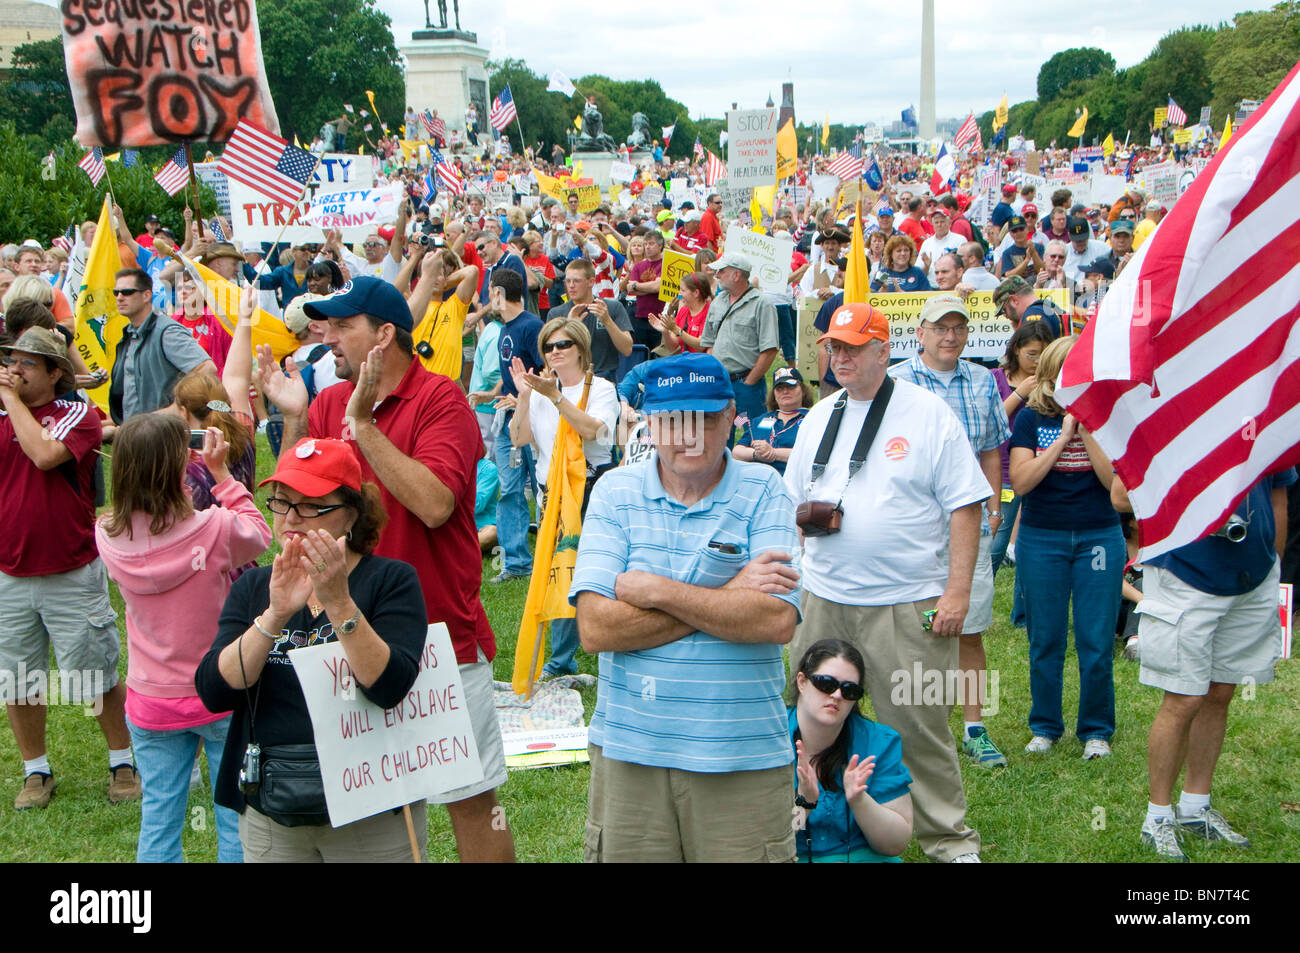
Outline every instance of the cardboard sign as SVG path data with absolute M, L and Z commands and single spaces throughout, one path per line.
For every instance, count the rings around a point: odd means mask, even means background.
M 1039 153 L 1035 152 L 1031 152 L 1026 154 L 1025 163 L 1025 168 L 1026 172 L 1032 175 L 1038 175 L 1041 168 L 1041 157 Z
M 749 258 L 753 264 L 752 278 L 757 278 L 761 289 L 765 292 L 778 294 L 787 292 L 794 241 L 788 238 L 778 239 L 747 230 L 738 225 L 731 225 L 726 233 L 726 250 L 728 254 L 740 253 Z
M 800 299 L 799 309 L 797 317 L 797 364 L 805 380 L 815 386 L 820 379 L 818 372 L 818 348 L 817 341 L 822 332 L 815 327 L 815 319 L 824 301 L 813 294 Z
M 254 0 L 224 0 L 217 2 L 100 3 L 95 0 L 65 0 L 60 7 L 66 71 L 77 117 L 76 139 L 85 147 L 147 146 L 192 141 L 226 142 L 242 117 L 278 134 L 279 124 L 266 79 Z
M 514 189 L 508 181 L 493 181 L 487 185 L 486 194 L 488 207 L 495 209 L 500 205 L 508 206 L 513 205 Z
M 636 167 L 631 163 L 616 160 L 610 164 L 609 175 L 610 181 L 614 183 L 625 184 L 629 184 L 635 180 L 636 176 Z
M 640 200 L 644 205 L 656 206 L 661 203 L 666 193 L 663 188 L 657 185 L 647 185 L 641 193 Z
M 219 212 L 224 215 L 229 216 L 231 207 L 230 203 L 229 184 L 226 176 L 218 167 L 218 162 L 194 163 L 195 174 L 212 189 L 216 197 Z
M 1167 161 L 1146 167 L 1142 172 L 1146 188 L 1150 191 L 1152 199 L 1159 202 L 1167 208 L 1176 202 L 1179 195 L 1179 181 L 1181 169 L 1175 162 Z
M 400 204 L 405 197 L 404 187 L 398 182 L 385 187 L 366 190 L 350 190 L 316 196 L 299 219 L 303 223 L 325 229 L 343 229 L 361 227 L 369 230 L 396 220 Z
M 665 248 L 663 255 L 663 260 L 661 268 L 661 286 L 658 297 L 660 301 L 669 302 L 675 299 L 680 292 L 681 279 L 695 271 L 694 256 Z
M 395 708 L 383 709 L 366 699 L 358 686 L 341 644 L 334 642 L 294 649 L 289 655 L 306 700 L 322 774 L 331 826 L 336 827 L 479 781 L 483 775 L 455 655 L 445 623 L 429 624 L 427 640 L 419 656 L 419 675 L 406 697 Z
M 734 220 L 740 216 L 741 212 L 748 209 L 752 198 L 752 188 L 731 188 L 728 179 L 722 179 L 717 182 L 710 193 L 716 192 L 720 197 L 723 203 L 722 218 Z
M 777 177 L 777 128 L 778 109 L 769 109 L 728 111 L 727 177 L 732 187 L 762 187 L 775 185 Z
M 326 194 L 355 190 L 366 190 L 374 187 L 374 169 L 368 158 L 355 155 L 331 153 L 323 156 L 313 176 L 313 186 L 297 208 L 292 208 L 232 179 L 228 184 L 231 207 L 230 217 L 235 236 L 242 241 L 275 241 L 286 224 L 283 241 L 322 241 L 321 229 L 301 221 L 301 216 L 312 201 Z M 343 241 L 351 243 L 361 240 L 372 230 L 361 225 L 343 229 Z

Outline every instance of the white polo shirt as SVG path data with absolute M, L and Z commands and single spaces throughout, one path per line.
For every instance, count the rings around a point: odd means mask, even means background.
M 802 566 L 804 588 L 822 598 L 845 605 L 876 606 L 916 601 L 941 595 L 948 577 L 942 557 L 947 545 L 949 514 L 957 508 L 989 498 L 990 488 L 959 419 L 942 399 L 907 381 L 895 380 L 893 394 L 862 470 L 849 482 L 848 461 L 872 401 L 852 401 L 843 390 L 821 401 L 807 413 L 786 468 L 785 483 L 796 504 L 809 500 L 843 501 L 844 517 L 839 534 L 805 538 Z M 809 491 L 812 464 L 836 399 L 843 394 L 848 401 L 826 472 Z

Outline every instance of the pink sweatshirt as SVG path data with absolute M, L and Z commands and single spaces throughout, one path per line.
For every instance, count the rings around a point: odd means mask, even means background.
M 272 532 L 248 491 L 239 481 L 230 477 L 212 488 L 219 505 L 192 514 L 158 537 L 149 535 L 149 517 L 140 511 L 132 514 L 132 535 L 107 536 L 101 522 L 96 523 L 96 542 L 109 576 L 119 584 L 126 607 L 128 643 L 128 688 L 141 695 L 167 699 L 196 698 L 194 676 L 197 666 L 214 641 L 222 608 L 231 587 L 231 570 L 261 555 L 270 543 Z

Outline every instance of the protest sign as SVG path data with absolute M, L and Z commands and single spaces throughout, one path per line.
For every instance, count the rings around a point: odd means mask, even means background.
M 211 188 L 215 195 L 219 212 L 224 215 L 230 215 L 230 200 L 228 180 L 225 174 L 218 169 L 218 162 L 194 163 L 194 170 L 197 177 Z
M 578 195 L 578 212 L 582 214 L 590 213 L 601 205 L 601 192 L 599 186 L 593 185 L 583 185 L 565 189 L 564 199 L 566 203 L 569 195 L 574 194 Z
M 811 186 L 813 200 L 824 202 L 833 200 L 839 187 L 840 181 L 838 176 L 831 174 L 813 174 L 809 179 Z
M 501 205 L 509 206 L 513 204 L 514 190 L 509 181 L 493 181 L 487 185 L 486 194 L 488 206 L 494 209 Z
M 85 147 L 145 146 L 192 141 L 226 142 L 241 117 L 278 134 L 279 124 L 265 76 L 256 8 L 252 0 L 225 0 L 219 3 L 103 3 L 98 0 L 64 0 L 61 6 L 65 65 L 77 119 L 76 139 Z
M 1040 200 L 1045 197 L 1047 186 L 1047 180 L 1041 175 L 1028 172 L 1020 173 L 1020 179 L 1018 186 L 1022 190 L 1027 186 L 1033 186 L 1036 190 L 1036 197 Z
M 611 163 L 609 171 L 610 182 L 624 184 L 628 184 L 635 180 L 636 176 L 636 167 L 630 163 L 617 160 Z
M 728 179 L 723 179 L 716 183 L 713 191 L 719 195 L 723 204 L 722 217 L 726 219 L 735 219 L 739 217 L 742 211 L 747 210 L 750 204 L 752 193 L 752 188 L 731 188 Z
M 1154 109 L 1154 116 L 1153 121 L 1154 125 L 1158 127 L 1167 121 L 1167 106 L 1161 106 Z
M 1092 181 L 1092 201 L 1099 204 L 1112 204 L 1124 194 L 1129 184 L 1123 175 L 1094 175 Z
M 374 185 L 374 168 L 368 158 L 350 154 L 327 153 L 323 156 L 313 176 L 312 186 L 298 208 L 293 208 L 239 182 L 230 179 L 228 184 L 231 209 L 231 223 L 237 237 L 242 241 L 276 241 L 283 227 L 285 241 L 321 241 L 321 229 L 301 221 L 300 217 L 311 201 L 328 194 L 347 191 L 372 189 Z M 350 226 L 343 230 L 343 241 L 350 243 L 362 240 L 371 229 L 364 226 Z
M 1035 152 L 1031 152 L 1026 154 L 1025 163 L 1025 169 L 1027 173 L 1037 176 L 1041 168 L 1041 157 L 1039 153 Z
M 385 710 L 367 699 L 360 690 L 341 643 L 333 642 L 300 648 L 289 653 L 310 714 L 331 825 L 337 827 L 481 780 L 483 774 L 449 633 L 444 623 L 429 624 L 427 640 L 418 658 L 419 673 L 412 688 L 397 706 Z
M 816 383 L 821 379 L 818 370 L 818 346 L 817 341 L 822 332 L 815 327 L 814 321 L 824 301 L 813 294 L 801 299 L 797 319 L 797 364 L 805 380 L 814 386 L 816 393 Z
M 665 195 L 663 188 L 657 185 L 647 185 L 643 190 L 641 194 L 641 200 L 643 204 L 656 206 L 661 203 Z
M 778 109 L 768 109 L 728 111 L 727 177 L 732 187 L 759 187 L 775 185 L 777 177 L 777 128 Z
M 671 179 L 668 194 L 672 202 L 672 211 L 678 211 L 683 203 L 689 201 L 695 203 L 696 196 L 688 185 L 688 179 L 684 177 Z
M 758 278 L 761 290 L 770 293 L 782 293 L 786 291 L 791 268 L 793 241 L 788 238 L 777 239 L 767 235 L 761 235 L 734 224 L 728 228 L 726 236 L 726 253 L 731 254 L 739 253 L 749 258 L 753 265 L 752 278 Z
M 682 278 L 695 271 L 694 256 L 676 251 L 664 249 L 661 270 L 661 286 L 658 297 L 660 301 L 669 302 L 675 299 L 679 293 Z
M 885 313 L 889 319 L 891 333 L 890 360 L 911 358 L 919 352 L 917 333 L 920 322 L 920 313 L 925 303 L 935 292 L 870 294 L 866 302 Z M 1013 331 L 1008 318 L 995 316 L 992 292 L 974 292 L 965 301 L 970 318 L 970 331 L 962 357 L 967 359 L 998 360 L 1003 356 L 1007 340 Z M 1064 289 L 1035 291 L 1039 298 L 1051 298 L 1067 315 L 1071 309 L 1070 292 Z
M 1181 169 L 1175 162 L 1167 161 L 1146 167 L 1143 171 L 1143 176 L 1146 188 L 1151 194 L 1151 198 L 1167 207 L 1173 206 L 1179 196 L 1178 183 Z
M 400 182 L 384 187 L 366 190 L 350 190 L 315 196 L 298 220 L 303 223 L 325 229 L 343 230 L 348 228 L 363 227 L 369 230 L 396 220 L 400 204 L 405 196 L 405 191 Z

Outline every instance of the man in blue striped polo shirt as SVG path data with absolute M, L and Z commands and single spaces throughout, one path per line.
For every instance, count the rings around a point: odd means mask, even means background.
M 589 732 L 592 771 L 585 857 L 589 861 L 792 861 L 793 762 L 782 694 L 785 680 L 780 646 L 790 641 L 799 618 L 798 571 L 790 564 L 799 548 L 792 501 L 772 468 L 734 460 L 726 448 L 735 414 L 734 395 L 726 369 L 710 354 L 687 354 L 658 361 L 646 380 L 645 405 L 657 451 L 654 458 L 609 472 L 594 488 L 584 523 L 571 594 L 584 650 L 600 656 L 598 697 Z

